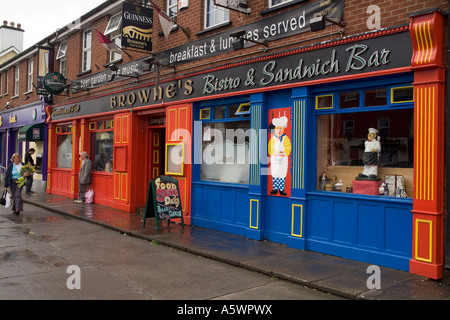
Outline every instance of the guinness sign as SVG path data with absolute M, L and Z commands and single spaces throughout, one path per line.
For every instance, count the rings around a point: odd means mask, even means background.
M 122 47 L 128 47 L 148 51 L 152 50 L 153 20 L 153 9 L 135 5 L 127 2 L 123 2 L 122 17 Z

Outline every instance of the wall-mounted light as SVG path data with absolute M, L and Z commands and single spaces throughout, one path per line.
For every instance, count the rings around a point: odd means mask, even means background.
M 144 63 L 148 65 L 145 67 L 145 71 L 149 71 L 151 70 L 153 66 L 157 66 L 171 68 L 175 70 L 176 68 L 176 66 L 175 65 L 165 64 L 160 63 L 155 57 L 151 56 L 150 57 L 143 60 Z
M 233 50 L 238 50 L 243 48 L 244 46 L 244 42 L 246 41 L 258 44 L 263 45 L 267 48 L 269 41 L 265 39 L 264 41 L 258 41 L 251 39 L 245 37 L 246 31 L 244 30 L 239 30 L 241 31 L 237 31 L 230 34 L 230 37 L 237 38 L 237 39 L 232 42 Z
M 153 66 L 155 66 L 156 76 L 156 86 L 159 86 L 160 71 L 160 67 L 172 68 L 174 73 L 176 69 L 176 66 L 174 65 L 168 65 L 160 63 L 155 57 L 151 56 L 147 58 L 142 61 L 147 65 L 145 68 L 145 70 L 150 71 L 151 70 Z
M 5 106 L 6 109 L 9 109 L 11 107 L 10 102 L 7 102 Z
M 327 16 L 320 16 L 310 19 L 310 27 L 312 32 L 319 31 L 325 29 L 326 25 L 326 22 L 328 22 L 339 26 L 343 28 L 346 26 L 346 23 L 342 21 L 343 22 L 338 22 L 326 17 Z

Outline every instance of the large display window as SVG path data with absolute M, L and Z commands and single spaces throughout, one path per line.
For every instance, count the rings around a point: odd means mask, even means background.
M 239 108 L 240 104 L 231 104 L 204 108 L 200 109 L 199 117 L 202 122 L 202 138 L 200 180 L 230 183 L 248 184 L 249 180 L 249 150 L 250 128 L 250 118 L 248 114 L 239 114 Z
M 91 122 L 89 123 L 90 137 L 90 144 L 91 148 L 90 152 L 90 156 L 94 162 L 93 171 L 113 172 L 113 140 L 114 142 L 113 120 L 98 120 L 100 121 Z
M 317 141 L 316 162 L 317 190 L 351 193 L 359 193 L 384 196 L 413 197 L 413 174 L 414 120 L 412 87 L 406 86 L 399 88 L 383 88 L 359 90 L 352 90 L 316 96 L 316 114 Z M 359 187 L 361 183 L 370 185 L 377 190 L 365 192 L 355 192 L 355 184 Z
M 57 167 L 60 168 L 68 169 L 72 168 L 72 156 L 73 158 L 72 149 L 73 140 L 72 131 L 72 125 L 61 125 L 56 127 L 57 147 Z

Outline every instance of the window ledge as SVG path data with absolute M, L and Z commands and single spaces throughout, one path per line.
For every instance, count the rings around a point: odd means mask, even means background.
M 205 29 L 200 31 L 196 33 L 196 36 L 199 36 L 211 31 L 224 27 L 232 25 L 232 23 L 231 21 L 227 21 L 227 22 L 222 23 Z
M 91 69 L 87 70 L 77 74 L 77 77 L 83 76 L 83 75 L 91 73 Z
M 281 9 L 288 7 L 295 4 L 301 3 L 306 1 L 308 0 L 295 0 L 293 1 L 278 5 L 268 8 L 264 9 L 263 11 L 259 12 L 260 15 L 264 15 L 275 11 Z

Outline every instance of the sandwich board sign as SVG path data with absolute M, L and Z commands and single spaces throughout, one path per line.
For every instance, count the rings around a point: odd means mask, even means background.
M 178 180 L 172 177 L 164 175 L 161 175 L 150 181 L 148 191 L 143 224 L 143 229 L 145 226 L 146 218 L 151 217 L 155 217 L 157 230 L 159 233 L 159 220 L 168 220 L 169 224 L 171 219 L 181 218 L 182 226 L 184 230 L 184 225 L 181 200 L 179 189 Z

